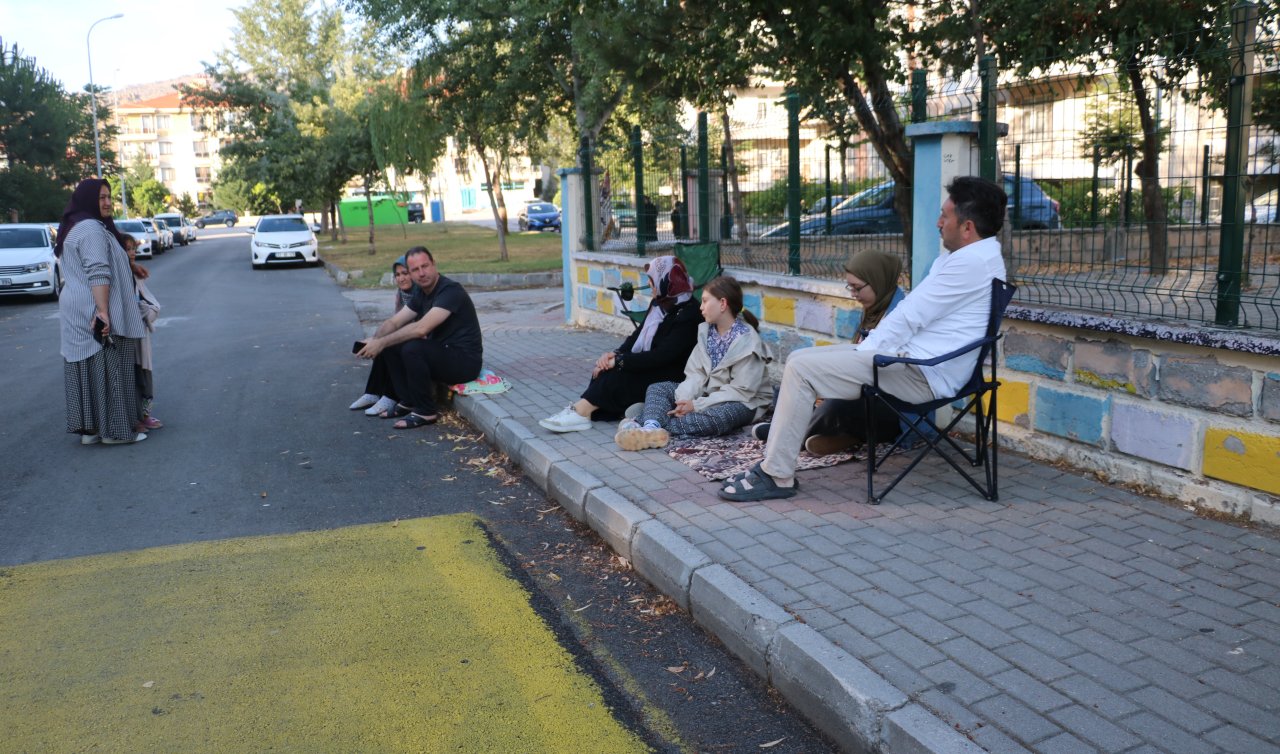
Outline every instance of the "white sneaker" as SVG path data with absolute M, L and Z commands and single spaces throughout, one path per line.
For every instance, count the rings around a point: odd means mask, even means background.
M 135 437 L 127 439 L 102 438 L 101 443 L 105 445 L 125 444 L 129 444 L 142 441 L 148 438 L 146 433 L 137 433 Z
M 96 435 L 81 435 L 81 439 L 80 441 L 82 445 L 90 445 L 99 443 L 101 440 L 100 436 Z
M 361 396 L 349 406 L 349 410 L 355 410 L 364 409 L 374 404 L 379 400 L 379 396 L 365 393 Z
M 395 400 L 387 396 L 383 396 L 375 403 L 363 412 L 369 416 L 376 416 L 384 412 L 388 412 L 395 408 L 396 404 Z
M 562 433 L 586 430 L 591 427 L 591 420 L 580 415 L 570 406 L 551 416 L 539 421 L 539 425 L 553 432 Z

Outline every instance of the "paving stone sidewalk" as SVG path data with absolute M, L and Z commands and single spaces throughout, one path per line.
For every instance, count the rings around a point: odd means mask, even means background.
M 764 504 L 728 504 L 715 497 L 716 486 L 660 450 L 623 452 L 612 442 L 613 425 L 601 422 L 588 431 L 555 436 L 535 423 L 578 398 L 596 356 L 616 346 L 617 336 L 546 324 L 486 324 L 485 363 L 514 384 L 504 395 L 457 399 L 460 408 L 572 513 L 587 520 L 653 580 L 842 743 L 894 752 L 977 750 L 996 752 L 1280 752 L 1280 535 L 1198 517 L 1185 509 L 1010 453 L 1001 454 L 1001 500 L 984 501 L 940 462 L 926 461 L 878 507 L 864 504 L 864 469 L 855 463 L 801 473 L 801 495 Z M 671 562 L 647 562 L 657 550 Z

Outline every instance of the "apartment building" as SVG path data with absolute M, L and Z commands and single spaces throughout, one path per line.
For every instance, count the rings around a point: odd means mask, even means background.
M 182 102 L 178 91 L 161 96 L 116 106 L 114 115 L 119 132 L 116 148 L 124 167 L 131 166 L 140 157 L 155 169 L 157 178 L 169 189 L 175 199 L 187 193 L 201 206 L 211 203 L 211 184 L 216 177 L 220 163 L 218 155 L 219 140 L 211 124 L 206 123 L 205 116 L 195 113 L 191 107 Z

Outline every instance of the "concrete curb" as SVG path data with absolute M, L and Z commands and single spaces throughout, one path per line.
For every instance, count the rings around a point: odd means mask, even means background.
M 804 624 L 644 510 L 555 449 L 484 395 L 455 398 L 455 406 L 462 416 L 486 433 L 497 448 L 519 464 L 529 477 L 576 519 L 588 524 L 621 556 L 630 559 L 638 574 L 690 613 L 735 655 L 773 685 L 800 712 L 846 751 L 891 754 L 972 754 L 983 750 L 907 696 L 867 666 Z

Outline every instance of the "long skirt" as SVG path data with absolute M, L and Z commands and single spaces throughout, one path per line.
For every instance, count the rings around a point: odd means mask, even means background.
M 137 356 L 140 340 L 112 335 L 114 344 L 103 348 L 95 355 L 79 362 L 64 362 L 64 380 L 66 399 L 67 432 L 84 435 L 97 435 L 110 439 L 128 440 L 134 437 L 136 424 L 143 419 L 142 402 L 139 390 Z

